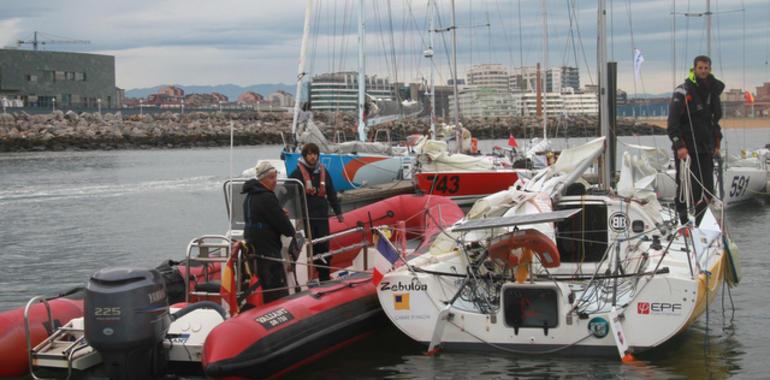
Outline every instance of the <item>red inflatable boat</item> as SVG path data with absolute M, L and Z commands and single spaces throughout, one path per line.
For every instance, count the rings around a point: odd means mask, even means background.
M 369 273 L 358 273 L 341 279 L 333 280 L 268 304 L 248 310 L 220 324 L 209 335 L 204 346 L 202 363 L 206 376 L 218 378 L 261 378 L 276 377 L 320 358 L 365 336 L 386 322 L 377 298 L 375 288 Z M 331 219 L 330 231 L 334 232 L 353 227 L 360 222 L 375 226 L 396 224 L 402 220 L 412 237 L 422 237 L 422 246 L 431 240 L 441 229 L 464 217 L 462 211 L 448 197 L 403 195 L 384 200 L 346 213 L 344 224 Z M 347 267 L 359 252 L 354 251 L 334 256 L 332 267 Z M 360 241 L 361 235 L 349 235 L 331 241 L 330 249 L 348 246 Z
M 11 377 L 19 377 L 28 372 L 28 360 L 26 344 L 24 321 L 24 305 L 12 310 L 0 312 L 0 364 L 0 378 Z M 46 307 L 42 302 L 31 305 L 29 313 L 31 344 L 33 348 L 48 337 L 57 328 L 67 324 L 71 319 L 83 317 L 83 288 L 78 288 L 68 292 L 68 295 L 49 298 L 47 301 L 50 308 L 54 326 L 49 325 Z M 184 301 L 184 278 L 186 269 L 183 265 L 175 266 L 164 264 L 157 268 L 165 277 L 171 303 Z M 204 281 L 205 276 L 212 280 L 219 277 L 220 265 L 212 262 L 205 270 L 203 266 L 192 267 L 190 271 L 190 278 L 191 288 Z M 174 288 L 181 289 L 181 293 L 173 293 Z

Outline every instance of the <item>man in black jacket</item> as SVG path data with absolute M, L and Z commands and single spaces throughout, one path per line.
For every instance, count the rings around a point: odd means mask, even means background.
M 265 304 L 289 294 L 287 287 L 287 280 L 282 262 L 276 261 L 282 259 L 281 251 L 282 245 L 280 236 L 295 236 L 295 230 L 289 219 L 286 211 L 282 209 L 274 192 L 277 182 L 277 171 L 268 161 L 261 161 L 256 168 L 256 179 L 250 179 L 243 186 L 242 193 L 247 194 L 243 205 L 245 226 L 244 235 L 248 248 L 249 254 L 256 255 L 256 269 L 263 291 L 263 297 Z M 277 260 L 260 259 L 260 256 L 273 258 Z
M 343 222 L 343 217 L 335 188 L 326 169 L 319 161 L 319 147 L 313 143 L 304 144 L 301 152 L 302 156 L 296 168 L 289 177 L 297 179 L 302 182 L 305 188 L 309 215 L 312 238 L 317 239 L 329 235 L 329 210 L 330 204 L 339 221 Z M 329 280 L 331 258 L 314 260 L 319 276 L 319 281 Z M 323 243 L 315 244 L 313 251 L 314 255 L 326 253 L 330 250 L 328 241 Z
M 670 102 L 667 126 L 668 135 L 672 142 L 677 171 L 676 180 L 677 186 L 676 207 L 681 223 L 685 224 L 688 220 L 686 203 L 680 200 L 680 160 L 684 160 L 689 156 L 691 160 L 690 172 L 691 170 L 692 195 L 695 207 L 696 224 L 699 224 L 714 192 L 714 172 L 713 157 L 719 156 L 722 135 L 719 123 L 722 116 L 720 96 L 725 87 L 724 83 L 715 78 L 711 73 L 711 59 L 706 56 L 698 56 L 694 60 L 688 79 L 676 88 Z

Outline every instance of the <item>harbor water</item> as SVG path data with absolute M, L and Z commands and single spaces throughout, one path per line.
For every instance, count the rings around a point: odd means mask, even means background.
M 188 241 L 203 234 L 222 234 L 227 228 L 222 182 L 264 158 L 278 158 L 280 146 L 264 146 L 230 149 L 13 153 L 0 156 L 0 311 L 18 307 L 37 294 L 53 295 L 72 287 L 84 285 L 90 275 L 100 268 L 121 265 L 151 268 L 165 260 L 183 258 Z M 292 374 L 288 378 L 348 379 L 585 378 L 767 378 L 770 348 L 770 265 L 765 252 L 770 243 L 770 198 L 762 197 L 727 210 L 728 229 L 742 252 L 743 282 L 729 294 L 724 292 L 692 328 L 661 347 L 639 356 L 635 362 L 623 365 L 617 358 L 563 358 L 557 354 L 546 356 L 522 356 L 500 352 L 446 352 L 436 357 L 424 356 L 425 347 L 413 342 L 390 324 L 370 336 Z M 727 130 L 725 140 L 732 144 L 729 149 L 737 151 L 737 145 L 756 149 L 770 142 L 770 129 Z M 650 137 L 624 137 L 621 141 L 669 148 L 666 136 Z M 481 141 L 480 148 L 487 153 L 494 144 L 503 145 L 506 141 Z M 561 139 L 556 144 L 574 146 L 587 139 Z

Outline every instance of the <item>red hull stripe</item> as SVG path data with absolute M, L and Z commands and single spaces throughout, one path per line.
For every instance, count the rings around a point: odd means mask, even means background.
M 512 171 L 491 171 L 487 172 L 442 172 L 438 173 L 426 172 L 420 173 L 416 175 L 417 181 L 417 187 L 422 193 L 435 195 L 450 196 L 487 195 L 500 191 L 506 190 L 517 181 L 519 177 L 517 172 Z

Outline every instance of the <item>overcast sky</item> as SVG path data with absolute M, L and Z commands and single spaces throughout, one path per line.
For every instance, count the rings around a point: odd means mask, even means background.
M 15 46 L 16 39 L 30 40 L 35 29 L 56 36 L 92 41 L 88 44 L 51 44 L 44 49 L 108 54 L 116 56 L 117 86 L 127 89 L 174 83 L 190 85 L 293 83 L 296 77 L 306 0 L 165 0 L 114 2 L 99 0 L 0 0 L 0 45 Z M 607 0 L 610 17 L 610 54 L 619 64 L 619 86 L 632 94 L 669 92 L 674 84 L 672 43 L 676 35 L 676 81 L 683 79 L 693 57 L 706 51 L 704 17 L 675 16 L 676 34 L 672 31 L 674 5 L 677 13 L 705 12 L 706 0 Z M 543 62 L 543 0 L 457 0 L 458 63 L 461 76 L 471 65 L 491 62 L 513 67 Z M 715 73 L 731 88 L 753 87 L 770 80 L 767 63 L 770 45 L 770 0 L 712 0 L 713 22 L 713 57 Z M 429 76 L 430 66 L 421 54 L 427 43 L 427 0 L 365 0 L 368 32 L 366 39 L 367 71 L 401 81 L 415 81 Z M 596 82 L 596 1 L 576 0 L 547 0 L 549 66 L 579 66 L 582 84 Z M 356 0 L 314 0 L 313 35 L 309 60 L 313 73 L 355 69 L 357 57 L 356 36 Z M 449 33 L 442 33 L 435 38 L 437 78 L 445 82 L 450 76 L 448 61 Z M 634 83 L 632 48 L 639 48 L 644 56 L 641 81 Z M 437 0 L 440 16 L 436 28 L 450 26 L 449 0 Z M 569 4 L 576 3 L 576 19 L 570 21 Z M 395 66 L 392 59 L 394 50 L 397 58 Z

